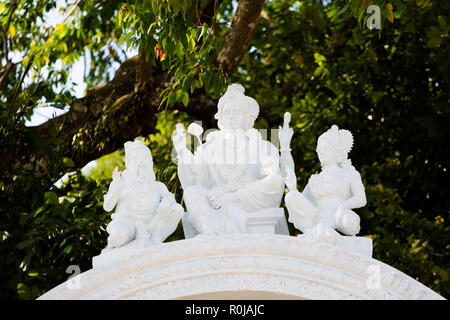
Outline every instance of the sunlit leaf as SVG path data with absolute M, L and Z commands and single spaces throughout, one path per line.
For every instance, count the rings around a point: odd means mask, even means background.
M 393 6 L 391 3 L 388 3 L 387 6 L 387 19 L 392 23 L 394 23 Z

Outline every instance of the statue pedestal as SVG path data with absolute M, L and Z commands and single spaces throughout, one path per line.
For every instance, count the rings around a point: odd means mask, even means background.
M 146 239 L 138 239 L 133 241 L 123 246 L 118 248 L 108 249 L 103 249 L 100 255 L 93 257 L 92 262 L 93 268 L 96 268 L 108 265 L 112 265 L 116 262 L 126 259 L 134 255 L 139 254 L 143 252 L 153 246 L 158 245 Z
M 368 257 L 372 257 L 372 239 L 366 237 L 350 236 L 340 236 L 337 243 L 330 243 L 330 244 L 348 251 L 360 254 Z M 320 242 L 318 241 L 308 241 L 306 235 L 302 234 L 296 237 L 303 241 L 312 242 Z M 326 243 L 325 241 L 321 243 Z
M 269 208 L 258 212 L 250 213 L 247 215 L 246 229 L 244 233 L 255 234 L 272 234 L 289 235 L 289 232 L 283 208 Z M 193 238 L 199 234 L 193 225 L 189 222 L 188 217 L 188 213 L 186 212 L 183 217 L 182 220 L 183 229 L 186 239 Z
M 342 236 L 341 240 L 340 241 L 337 245 L 349 251 L 351 251 L 370 257 L 372 257 L 372 239 L 366 237 L 348 236 Z
M 249 214 L 247 218 L 246 227 L 246 233 L 257 234 L 274 234 L 289 235 L 289 232 L 283 208 L 270 208 L 254 213 Z

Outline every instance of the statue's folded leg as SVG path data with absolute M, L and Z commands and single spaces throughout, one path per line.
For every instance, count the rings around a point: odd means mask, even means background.
M 237 203 L 230 202 L 222 203 L 221 207 L 215 210 L 211 205 L 208 196 L 210 192 L 214 193 L 214 191 L 210 191 L 198 186 L 190 186 L 184 190 L 184 197 L 188 214 L 188 220 L 200 234 L 207 235 L 231 234 L 244 232 L 246 217 L 244 212 Z
M 151 222 L 148 229 L 151 237 L 152 242 L 157 243 L 161 243 L 171 234 L 175 231 L 184 213 L 184 209 L 179 204 L 175 204 L 177 205 L 172 206 L 172 210 L 168 210 L 167 212 L 163 212 L 157 213 Z
M 353 211 L 349 209 L 345 210 L 342 216 L 337 222 L 337 230 L 347 235 L 351 235 L 352 236 L 358 234 L 360 230 L 360 218 L 358 214 L 357 214 Z
M 133 222 L 129 217 L 124 217 L 116 216 L 108 225 L 106 229 L 109 235 L 108 240 L 108 247 L 106 248 L 111 248 L 120 247 L 127 243 L 133 239 L 135 235 L 135 227 Z
M 281 175 L 276 174 L 267 176 L 260 180 L 252 182 L 241 188 L 238 193 L 241 206 L 248 212 L 253 212 L 269 208 L 274 208 L 279 207 L 283 195 L 284 187 Z
M 135 232 L 135 239 L 144 239 L 148 238 L 148 234 L 147 227 L 149 223 L 150 220 L 149 217 L 136 217 L 132 220 L 134 220 Z
M 317 210 L 315 206 L 301 193 L 296 190 L 291 190 L 285 197 L 285 203 L 288 210 L 289 216 L 288 221 L 294 224 L 295 227 L 304 233 L 308 232 L 310 230 L 319 222 L 319 218 Z
M 188 186 L 184 191 L 183 195 L 187 210 L 188 214 L 188 220 L 196 229 L 200 234 L 209 235 L 214 235 L 213 229 L 210 220 L 210 216 L 214 214 L 213 209 L 210 204 L 207 198 L 207 190 L 199 186 Z

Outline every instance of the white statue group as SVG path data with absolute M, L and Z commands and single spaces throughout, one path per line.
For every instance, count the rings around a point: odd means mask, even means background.
M 285 199 L 289 220 L 309 240 L 336 243 L 342 235 L 353 236 L 360 231 L 360 218 L 352 209 L 366 205 L 365 193 L 360 174 L 355 170 L 347 156 L 353 145 L 353 138 L 351 133 L 334 125 L 318 138 L 316 151 L 322 166 L 321 172 L 311 176 L 303 192 L 297 191 L 297 182 L 290 145 L 294 130 L 289 127 L 290 113 L 284 115 L 284 124 L 278 131 L 280 146 L 279 151 L 272 143 L 262 138 L 260 132 L 252 127 L 259 114 L 259 106 L 254 99 L 245 95 L 243 86 L 233 83 L 218 101 L 218 111 L 215 116 L 219 129 L 207 135 L 206 140 L 192 153 L 186 146 L 186 137 L 182 123 L 177 125 L 177 134 L 172 137 L 178 160 L 178 174 L 183 190 L 183 197 L 186 210 L 176 202 L 173 194 L 169 192 L 164 184 L 155 180 L 152 156 L 148 147 L 140 141 L 125 143 L 125 170 L 121 172 L 114 170 L 113 179 L 104 200 L 104 210 L 110 211 L 116 208 L 107 229 L 109 235 L 107 250 L 124 246 L 135 240 L 144 239 L 155 245 L 162 243 L 177 227 L 182 217 L 185 230 L 193 230 L 192 236 L 197 234 L 208 236 L 242 233 L 262 233 L 277 229 L 251 228 L 249 221 L 276 217 L 286 224 L 284 211 L 280 206 L 286 186 L 288 190 Z M 197 137 L 202 131 L 201 127 L 196 133 Z

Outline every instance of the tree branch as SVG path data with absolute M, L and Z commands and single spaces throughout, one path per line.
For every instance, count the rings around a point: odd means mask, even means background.
M 6 146 L 5 157 L 0 158 L 0 168 L 5 168 L 10 165 L 17 167 L 25 167 L 34 172 L 36 176 L 52 176 L 52 171 L 56 165 L 50 154 L 56 151 L 73 160 L 76 168 L 81 168 L 90 161 L 121 148 L 126 141 L 132 140 L 138 136 L 142 136 L 157 132 L 156 125 L 157 115 L 162 111 L 160 107 L 162 90 L 173 84 L 172 76 L 159 66 L 153 67 L 151 77 L 143 81 L 143 75 L 139 76 L 139 70 L 143 65 L 147 66 L 147 62 L 141 62 L 142 58 L 136 56 L 125 61 L 118 70 L 114 78 L 110 81 L 92 88 L 88 90 L 85 97 L 73 101 L 69 112 L 54 118 L 38 126 L 24 129 L 25 134 L 19 139 Z M 175 105 L 172 109 L 188 112 L 206 125 L 211 126 L 216 102 L 207 96 L 203 90 L 199 89 L 192 94 L 187 108 L 182 105 Z M 43 142 L 36 148 L 29 148 L 36 139 Z M 25 154 L 29 155 L 26 157 L 16 156 Z
M 0 159 L 0 170 L 12 162 L 15 167 L 27 167 L 37 175 L 51 177 L 56 164 L 50 155 L 55 152 L 72 159 L 76 168 L 81 168 L 90 161 L 121 148 L 126 141 L 133 140 L 136 136 L 152 134 L 158 131 L 155 126 L 160 107 L 162 90 L 173 84 L 172 76 L 159 65 L 153 67 L 141 58 L 134 57 L 126 60 L 121 66 L 112 80 L 88 90 L 85 97 L 73 101 L 69 112 L 48 121 L 42 125 L 24 130 L 25 134 L 21 140 L 14 141 L 6 152 L 7 156 Z M 260 0 L 254 1 L 240 0 L 231 28 L 225 38 L 224 44 L 219 53 L 217 62 L 228 75 L 232 74 L 247 51 L 253 33 L 264 2 Z M 217 102 L 206 95 L 204 89 L 198 89 L 190 95 L 188 107 L 176 103 L 172 108 L 189 113 L 209 128 L 215 127 L 216 123 L 213 119 Z M 201 18 L 209 18 L 212 12 L 211 5 L 204 8 Z M 41 141 L 41 145 L 36 147 L 36 140 Z M 16 156 L 26 154 L 27 157 Z M 210 4 L 217 1 L 211 0 Z M 33 144 L 35 148 L 29 148 Z
M 224 39 L 224 43 L 218 54 L 217 60 L 226 75 L 230 76 L 236 69 L 243 57 L 247 52 L 254 32 L 256 28 L 257 22 L 264 5 L 264 0 L 240 0 L 234 16 L 231 27 Z
M 14 13 L 17 8 L 17 0 L 12 0 L 11 3 L 11 11 L 8 18 L 7 22 L 5 26 L 5 29 L 6 31 L 9 30 L 10 23 L 12 19 L 12 17 Z
M 15 0 L 11 2 L 11 10 L 9 14 L 8 19 L 5 25 L 5 27 L 1 26 L 0 27 L 0 32 L 2 37 L 3 47 L 4 54 L 6 63 L 5 70 L 3 74 L 0 79 L 0 88 L 1 88 L 11 72 L 15 69 L 15 64 L 10 61 L 9 56 L 9 52 L 8 39 L 6 35 L 6 33 L 9 29 L 13 14 L 17 8 L 17 1 Z
M 13 15 L 17 7 L 17 1 L 15 0 L 13 0 L 11 4 L 11 10 L 8 17 L 7 21 L 4 28 L 2 27 L 1 26 L 1 31 L 2 35 L 3 43 L 5 58 L 8 65 L 10 62 L 8 55 L 9 55 L 8 42 L 8 40 L 6 36 L 6 32 L 8 32 L 12 18 Z

